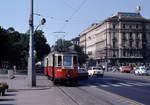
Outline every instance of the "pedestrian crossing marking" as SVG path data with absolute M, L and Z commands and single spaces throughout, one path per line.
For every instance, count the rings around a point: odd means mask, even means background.
M 101 87 L 105 88 L 110 87 L 115 87 L 128 86 L 126 87 L 137 86 L 141 87 L 144 86 L 150 86 L 150 83 L 134 82 L 126 82 L 112 83 L 107 82 L 103 83 L 95 83 L 90 85 L 88 84 L 85 85 L 92 87 Z
M 150 86 L 150 83 L 139 83 L 146 86 Z
M 127 83 L 129 84 L 137 86 L 145 86 L 143 84 L 139 83 Z
M 94 88 L 98 86 L 93 86 L 95 85 L 91 86 L 89 86 Z
M 99 85 L 102 87 L 109 87 L 109 85 Z
M 108 85 L 116 87 L 120 87 L 122 85 L 116 84 L 111 84 L 109 83 Z
M 132 86 L 134 85 L 130 85 L 125 83 L 118 83 L 125 86 Z

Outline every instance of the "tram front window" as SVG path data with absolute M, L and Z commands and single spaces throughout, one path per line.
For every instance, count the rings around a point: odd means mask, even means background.
M 63 61 L 63 65 L 66 66 L 72 66 L 72 56 L 64 56 Z

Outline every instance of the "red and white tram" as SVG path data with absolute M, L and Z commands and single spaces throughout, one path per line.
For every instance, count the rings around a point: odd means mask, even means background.
M 78 67 L 78 59 L 77 54 L 76 52 L 71 50 L 66 50 L 68 51 L 55 51 L 51 53 L 47 56 L 44 59 L 44 74 L 48 76 L 50 80 L 51 80 L 55 83 L 54 84 L 62 82 L 69 82 L 71 84 L 77 84 L 78 80 L 78 73 L 77 69 L 78 71 L 77 65 Z

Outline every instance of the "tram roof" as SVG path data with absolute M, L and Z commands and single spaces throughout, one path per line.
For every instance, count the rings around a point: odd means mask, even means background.
M 51 52 L 51 53 L 56 54 L 63 54 L 61 53 L 66 54 L 77 54 L 77 52 L 76 51 L 69 48 L 64 48 L 66 49 L 59 49 L 61 50 Z

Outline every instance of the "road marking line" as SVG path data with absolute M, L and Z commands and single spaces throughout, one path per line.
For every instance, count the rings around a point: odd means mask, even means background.
M 131 85 L 123 83 L 117 83 L 125 86 L 134 86 L 132 85 Z
M 110 87 L 107 85 L 100 85 L 98 86 L 105 87 Z
M 97 88 L 97 86 L 93 86 L 95 85 L 89 87 Z
M 146 85 L 150 85 L 150 83 L 138 83 L 141 84 Z
M 144 86 L 144 84 L 138 83 L 127 83 L 129 84 L 137 86 Z
M 115 84 L 107 84 L 115 87 L 119 87 L 123 85 Z

